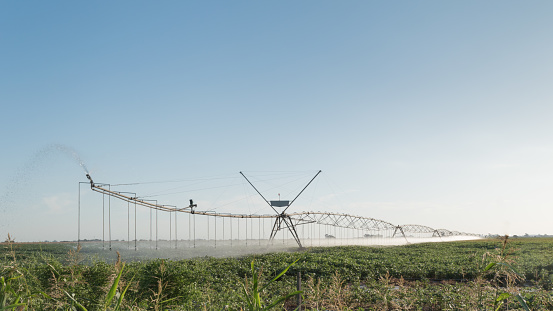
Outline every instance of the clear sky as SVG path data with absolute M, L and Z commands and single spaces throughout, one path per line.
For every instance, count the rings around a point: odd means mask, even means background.
M 377 218 L 396 224 L 418 224 L 467 232 L 508 234 L 553 233 L 553 57 L 553 1 L 115 1 L 1 1 L 0 6 L 0 234 L 4 237 L 9 232 L 20 240 L 75 239 L 78 182 L 86 180 L 72 150 L 76 151 L 96 181 L 114 183 L 178 180 L 230 175 L 230 184 L 241 183 L 238 171 L 308 171 L 301 181 L 309 182 L 310 174 L 322 169 L 321 186 L 306 194 L 312 205 L 298 202 L 296 209 L 326 210 Z M 212 190 L 201 194 L 181 192 L 182 198 L 167 198 L 167 204 L 184 204 L 192 196 L 214 209 L 220 201 L 244 196 L 243 184 L 236 193 L 211 184 Z M 248 209 L 238 203 L 225 212 L 253 212 L 264 203 L 250 196 Z M 94 194 L 84 187 L 88 217 L 97 219 Z M 142 184 L 139 191 L 146 193 L 171 189 L 172 184 Z M 87 224 L 85 237 L 99 237 L 94 223 Z

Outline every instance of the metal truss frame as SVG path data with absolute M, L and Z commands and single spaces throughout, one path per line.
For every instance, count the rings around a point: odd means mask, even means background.
M 118 192 L 109 189 L 109 184 L 94 183 L 91 177 L 87 174 L 90 184 L 92 190 L 124 201 L 152 209 L 167 212 L 177 212 L 215 217 L 232 218 L 240 218 L 275 219 L 271 233 L 270 240 L 274 239 L 278 231 L 283 230 L 289 230 L 295 240 L 300 248 L 302 247 L 301 241 L 296 229 L 297 226 L 312 224 L 325 225 L 351 229 L 371 231 L 377 231 L 394 230 L 392 237 L 395 237 L 398 232 L 407 240 L 406 233 L 432 233 L 432 237 L 465 236 L 481 236 L 476 234 L 447 230 L 449 229 L 434 229 L 428 226 L 412 224 L 402 225 L 395 225 L 386 221 L 373 218 L 340 213 L 322 212 L 305 212 L 285 213 L 291 204 L 291 202 L 283 212 L 279 213 L 273 208 L 276 213 L 271 215 L 248 214 L 219 213 L 211 211 L 200 211 L 195 209 L 197 206 L 191 202 L 189 206 L 179 208 L 175 206 L 163 205 L 142 199 L 136 196 L 129 196 L 127 192 Z M 320 172 L 315 176 L 300 193 L 300 195 Z M 292 204 L 299 195 L 292 201 Z

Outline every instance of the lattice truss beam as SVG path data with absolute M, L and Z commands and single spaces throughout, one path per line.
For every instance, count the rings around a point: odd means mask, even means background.
M 326 225 L 360 230 L 375 231 L 380 231 L 393 229 L 397 226 L 382 220 L 371 218 L 346 214 L 318 212 L 302 212 L 300 213 L 293 213 L 288 215 L 293 219 L 295 225 L 301 225 L 313 223 L 321 225 Z
M 372 218 L 339 213 L 321 212 L 306 212 L 286 213 L 268 215 L 246 214 L 220 213 L 209 211 L 203 211 L 195 210 L 192 201 L 190 206 L 179 208 L 173 206 L 161 205 L 135 197 L 130 196 L 123 192 L 112 191 L 108 188 L 106 188 L 107 184 L 97 184 L 93 182 L 89 175 L 88 176 L 92 190 L 124 201 L 156 210 L 168 212 L 178 212 L 215 217 L 246 218 L 267 218 L 274 219 L 275 223 L 271 237 L 274 237 L 276 231 L 283 230 L 290 230 L 301 248 L 301 243 L 294 227 L 310 224 L 324 225 L 358 230 L 373 231 L 379 231 L 394 230 L 393 237 L 400 233 L 405 239 L 407 235 L 414 234 L 426 234 L 435 237 L 462 236 L 478 236 L 480 235 L 444 229 L 435 229 L 427 226 L 412 224 L 403 225 L 399 226 L 382 220 Z
M 373 218 L 338 213 L 320 212 L 298 212 L 286 214 L 292 219 L 294 225 L 301 225 L 313 223 L 321 225 L 327 225 L 346 228 L 373 231 L 394 230 L 400 226 L 405 233 L 433 233 L 437 236 L 458 236 L 460 235 L 479 236 L 476 234 L 467 233 L 445 229 L 434 229 L 430 227 L 421 225 L 410 224 L 399 226 L 393 224 L 385 221 Z M 195 210 L 191 207 L 178 208 L 161 205 L 145 201 L 138 198 L 129 196 L 119 192 L 110 190 L 102 187 L 102 184 L 93 184 L 91 187 L 93 191 L 105 194 L 121 200 L 157 210 L 169 212 L 180 212 L 201 215 L 216 217 L 249 218 L 278 218 L 279 215 L 236 214 L 228 213 L 220 213 L 209 211 L 203 211 Z
M 426 226 L 422 225 L 410 224 L 399 226 L 405 234 L 411 233 L 418 234 L 432 234 L 433 237 L 461 236 L 477 236 L 479 235 L 456 231 L 452 231 L 447 229 L 436 229 Z

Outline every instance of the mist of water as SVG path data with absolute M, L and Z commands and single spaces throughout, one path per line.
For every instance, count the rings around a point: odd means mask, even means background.
M 278 252 L 293 252 L 302 251 L 293 239 L 275 240 L 271 241 L 265 240 L 220 240 L 216 241 L 199 240 L 193 241 L 189 240 L 169 241 L 165 240 L 159 241 L 137 241 L 136 251 L 134 241 L 117 241 L 107 242 L 97 241 L 81 243 L 82 253 L 92 257 L 98 257 L 108 261 L 113 261 L 117 259 L 116 251 L 120 253 L 123 259 L 129 261 L 137 261 L 161 258 L 174 260 L 203 257 L 239 257 L 248 255 Z M 416 238 L 411 236 L 407 242 L 404 238 L 377 238 L 327 239 L 307 239 L 303 241 L 304 248 L 342 246 L 355 245 L 375 247 L 392 246 L 421 243 L 459 241 L 480 239 L 473 236 L 457 236 L 451 237 Z
M 37 150 L 16 172 L 9 180 L 4 190 L 0 196 L 0 211 L 3 213 L 0 222 L 0 233 L 5 234 L 9 231 L 10 222 L 6 214 L 7 210 L 13 210 L 17 205 L 16 199 L 20 196 L 29 196 L 25 190 L 28 186 L 31 180 L 37 176 L 46 165 L 46 159 L 50 156 L 58 154 L 64 155 L 70 159 L 83 169 L 85 173 L 89 173 L 88 169 L 81 157 L 73 148 L 62 144 L 49 144 L 42 148 Z
M 68 146 L 60 144 L 52 144 L 43 149 L 45 152 L 58 151 L 61 153 L 65 154 L 74 160 L 84 171 L 87 175 L 89 172 L 89 170 L 80 156 L 74 149 Z

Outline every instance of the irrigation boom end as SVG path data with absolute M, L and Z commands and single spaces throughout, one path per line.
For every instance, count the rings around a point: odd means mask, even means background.
M 92 188 L 94 185 L 94 183 L 90 175 L 87 173 L 86 175 L 87 179 L 89 179 L 91 186 Z

